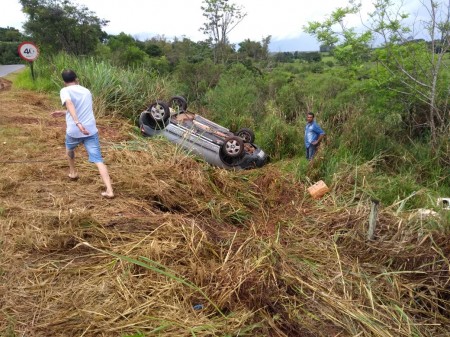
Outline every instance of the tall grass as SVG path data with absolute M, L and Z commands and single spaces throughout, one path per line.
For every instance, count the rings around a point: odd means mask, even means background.
M 38 59 L 34 67 L 36 71 L 36 81 L 30 83 L 35 89 L 53 92 L 56 96 L 63 83 L 61 77 L 62 70 L 69 68 L 74 70 L 77 74 L 81 85 L 90 89 L 94 98 L 94 108 L 97 116 L 114 115 L 135 119 L 148 104 L 157 99 L 168 98 L 175 92 L 175 82 L 168 77 L 156 75 L 151 69 L 142 68 L 126 69 L 113 66 L 107 61 L 89 57 L 82 58 L 61 53 L 51 57 Z M 26 88 L 30 82 L 27 73 L 20 75 L 23 79 L 17 83 Z
M 218 122 L 231 129 L 236 130 L 243 127 L 255 127 L 260 119 L 265 114 L 262 110 L 264 101 L 260 96 L 258 88 L 258 83 L 261 79 L 241 64 L 235 64 L 227 72 L 223 73 L 216 87 L 208 92 L 206 96 L 207 106 L 211 110 L 212 118 Z

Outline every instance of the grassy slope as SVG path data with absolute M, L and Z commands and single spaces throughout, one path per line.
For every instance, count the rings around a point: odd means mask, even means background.
M 389 209 L 381 209 L 375 242 L 365 241 L 366 224 L 370 211 L 370 201 L 352 183 L 352 176 L 341 177 L 326 197 L 318 201 L 312 200 L 303 186 L 271 164 L 259 170 L 234 172 L 213 168 L 188 156 L 163 140 L 141 139 L 127 122 L 110 119 L 98 119 L 105 158 L 110 170 L 117 196 L 114 200 L 101 199 L 102 185 L 94 165 L 87 163 L 84 151 L 78 151 L 79 181 L 68 181 L 63 142 L 65 121 L 52 119 L 48 112 L 58 107 L 56 99 L 37 93 L 13 89 L 0 92 L 0 335 L 5 336 L 142 336 L 446 336 L 450 335 L 449 296 L 448 290 L 450 242 L 442 226 L 449 225 L 435 220 L 419 221 L 396 215 Z M 335 195 L 348 193 L 354 197 L 344 205 L 337 205 Z M 203 304 L 202 310 L 193 310 L 195 304 Z

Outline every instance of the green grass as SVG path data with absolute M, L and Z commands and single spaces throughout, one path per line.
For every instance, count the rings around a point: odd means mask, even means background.
M 35 81 L 30 81 L 30 74 L 22 71 L 17 80 L 17 86 L 28 89 L 40 90 L 57 94 L 63 85 L 61 74 L 62 70 L 69 68 L 73 69 L 77 73 L 80 83 L 91 90 L 94 100 L 94 106 L 97 116 L 102 116 L 110 114 L 115 114 L 128 118 L 133 119 L 154 100 L 170 97 L 175 90 L 173 81 L 165 77 L 159 77 L 144 67 L 136 69 L 124 69 L 112 66 L 109 62 L 95 59 L 94 57 L 80 58 L 64 54 L 60 54 L 46 59 L 42 58 L 35 62 Z

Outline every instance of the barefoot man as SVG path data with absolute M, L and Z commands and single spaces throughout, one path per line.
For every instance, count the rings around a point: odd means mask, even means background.
M 103 162 L 103 159 L 101 154 L 97 127 L 93 111 L 92 96 L 90 91 L 86 88 L 78 84 L 77 74 L 71 69 L 62 71 L 62 76 L 65 87 L 61 89 L 60 96 L 62 104 L 68 111 L 55 111 L 50 114 L 54 117 L 66 116 L 66 136 L 65 143 L 69 166 L 69 178 L 75 180 L 78 176 L 75 166 L 75 149 L 79 144 L 83 144 L 89 156 L 89 161 L 97 165 L 101 178 L 107 189 L 100 194 L 107 198 L 113 198 L 114 195 L 110 178 L 107 167 Z

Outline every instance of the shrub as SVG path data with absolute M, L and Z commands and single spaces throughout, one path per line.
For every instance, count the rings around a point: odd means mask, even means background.
M 324 67 L 322 63 L 314 63 L 310 68 L 311 72 L 314 73 L 323 73 L 324 71 Z
M 255 127 L 256 123 L 264 114 L 262 102 L 258 85 L 261 81 L 258 75 L 256 75 L 241 64 L 235 64 L 226 72 L 221 77 L 217 86 L 206 95 L 206 103 L 212 114 L 212 118 L 217 122 L 231 129 L 238 129 L 242 127 Z
M 214 88 L 217 84 L 219 80 L 221 72 L 223 71 L 223 65 L 216 65 L 210 60 L 206 60 L 198 63 L 189 63 L 185 61 L 180 62 L 176 68 L 174 74 L 174 76 L 179 84 L 180 92 L 184 92 L 187 97 L 195 101 L 202 101 L 207 91 Z
M 18 47 L 20 43 L 21 42 L 1 42 L 0 40 L 0 64 L 6 65 L 9 64 L 17 64 L 22 63 L 22 61 L 18 54 Z
M 257 142 L 272 159 L 277 160 L 294 157 L 304 152 L 303 137 L 303 128 L 299 127 L 298 125 L 285 123 L 279 118 L 275 114 L 271 113 L 265 117 L 260 126 L 260 132 L 257 133 Z
M 307 93 L 304 87 L 300 81 L 296 81 L 283 85 L 278 91 L 275 101 L 280 111 L 283 111 L 281 116 L 285 122 L 292 122 L 299 118 L 303 117 L 307 109 L 306 105 L 307 99 Z

